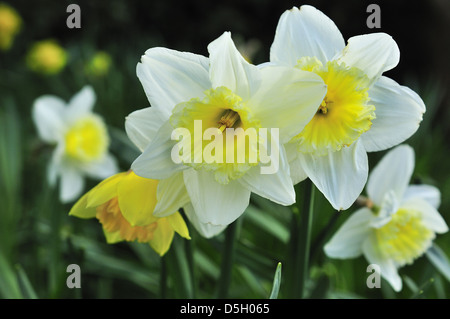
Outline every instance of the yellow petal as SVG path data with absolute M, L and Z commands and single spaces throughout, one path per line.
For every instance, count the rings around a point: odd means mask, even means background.
M 169 249 L 173 239 L 174 231 L 167 218 L 159 218 L 158 221 L 158 225 L 156 229 L 153 234 L 153 240 L 150 241 L 150 246 L 162 257 Z
M 185 222 L 183 218 L 179 212 L 174 213 L 174 214 L 167 216 L 167 218 L 170 224 L 174 230 L 176 232 L 181 236 L 187 239 L 191 239 L 189 235 L 189 231 Z
M 123 241 L 123 239 L 120 235 L 120 231 L 112 232 L 113 233 L 106 231 L 104 228 L 103 230 L 107 243 L 109 244 L 113 244 L 118 242 Z
M 117 193 L 120 209 L 124 218 L 133 226 L 144 226 L 156 221 L 158 219 L 152 215 L 156 204 L 156 193 L 158 181 L 137 176 L 134 172 L 130 171 L 120 182 L 117 187 Z
M 100 205 L 106 202 L 117 195 L 117 183 L 121 181 L 127 174 L 127 172 L 123 172 L 114 175 L 104 180 L 94 187 L 90 193 L 87 202 L 87 207 L 95 207 Z
M 96 215 L 96 208 L 92 207 L 87 207 L 87 200 L 92 190 L 85 194 L 74 204 L 69 213 L 69 215 L 87 219 L 90 218 L 94 218 Z

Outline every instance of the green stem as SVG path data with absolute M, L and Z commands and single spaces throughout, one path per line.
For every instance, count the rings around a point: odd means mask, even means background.
M 311 181 L 308 180 L 308 185 L 306 185 L 305 194 L 303 205 L 302 216 L 302 222 L 300 232 L 300 254 L 303 258 L 300 267 L 299 272 L 300 276 L 299 285 L 300 297 L 305 299 L 305 291 L 306 283 L 309 277 L 309 261 L 311 240 L 312 224 L 313 218 L 314 204 L 315 188 Z
M 288 294 L 290 298 L 305 298 L 305 287 L 309 271 L 309 260 L 311 239 L 312 217 L 314 201 L 314 186 L 309 179 L 302 183 L 297 189 L 297 202 L 300 213 L 293 212 L 290 232 L 289 253 L 289 257 L 288 258 L 290 266 L 286 266 L 287 274 L 290 279 L 288 282 Z
M 225 243 L 223 252 L 222 257 L 221 269 L 219 281 L 218 286 L 218 298 L 222 299 L 227 298 L 231 277 L 233 263 L 234 257 L 234 251 L 236 232 L 237 225 L 238 221 L 235 221 L 226 228 L 225 235 Z
M 166 299 L 167 295 L 167 271 L 166 258 L 164 255 L 160 260 L 161 264 L 160 277 L 160 298 L 162 299 Z

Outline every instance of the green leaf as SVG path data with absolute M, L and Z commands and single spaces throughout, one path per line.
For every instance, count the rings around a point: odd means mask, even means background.
M 20 289 L 16 276 L 13 270 L 8 261 L 3 256 L 2 252 L 0 252 L 0 296 L 7 299 L 19 299 L 23 298 Z
M 430 261 L 441 274 L 450 282 L 450 262 L 448 258 L 442 250 L 436 244 L 432 244 L 434 245 L 425 253 Z
M 280 241 L 285 244 L 288 242 L 289 237 L 289 233 L 287 228 L 275 218 L 266 212 L 259 209 L 251 205 L 247 207 L 244 217 L 245 216 L 248 221 L 261 228 L 261 229 Z
M 21 265 L 16 265 L 16 268 L 19 285 L 23 294 L 24 299 L 38 299 L 38 297 L 26 274 L 24 270 Z
M 270 294 L 269 299 L 277 299 L 278 297 L 281 281 L 281 275 L 282 265 L 280 261 L 277 266 L 277 268 L 274 277 L 272 290 Z

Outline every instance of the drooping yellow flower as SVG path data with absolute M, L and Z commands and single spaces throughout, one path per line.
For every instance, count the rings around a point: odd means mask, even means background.
M 106 75 L 108 72 L 112 62 L 111 56 L 107 53 L 102 51 L 99 51 L 89 60 L 85 68 L 85 72 L 89 75 L 95 76 L 96 77 L 100 77 Z
M 26 61 L 27 65 L 32 71 L 43 74 L 47 75 L 51 75 L 59 73 L 67 64 L 68 56 L 67 52 L 54 40 L 44 40 L 35 43 L 31 48 L 28 53 L 26 57 Z
M 139 177 L 131 170 L 127 172 L 122 172 L 104 180 L 83 196 L 72 208 L 69 214 L 80 218 L 97 218 L 102 225 L 107 242 L 111 244 L 123 241 L 136 241 L 142 243 L 147 243 L 161 256 L 165 254 L 170 247 L 175 232 L 185 238 L 190 239 L 187 227 L 181 215 L 177 212 L 162 218 L 152 216 L 157 203 L 157 189 L 158 181 Z
M 8 5 L 4 3 L 0 3 L 0 50 L 8 50 L 12 46 L 14 38 L 21 28 L 22 21 L 17 11 Z

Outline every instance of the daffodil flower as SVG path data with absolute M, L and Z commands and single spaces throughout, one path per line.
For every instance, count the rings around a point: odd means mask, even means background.
M 100 183 L 82 197 L 78 201 L 72 208 L 69 214 L 80 218 L 97 218 L 102 225 L 107 242 L 111 244 L 123 241 L 136 241 L 142 243 L 147 243 L 161 256 L 165 254 L 170 247 L 175 232 L 185 238 L 190 239 L 188 229 L 180 213 L 175 211 L 167 217 L 159 218 L 152 215 L 157 203 L 157 189 L 158 181 L 144 178 L 135 175 L 131 170 L 111 176 Z
M 325 252 L 329 257 L 344 259 L 357 257 L 363 254 L 370 264 L 377 264 L 381 269 L 381 276 L 385 278 L 396 291 L 400 291 L 402 287 L 402 282 L 397 269 L 411 263 L 429 249 L 436 235 L 447 232 L 448 226 L 437 210 L 440 204 L 440 191 L 432 185 L 408 185 L 410 179 L 414 169 L 414 152 L 412 148 L 406 145 L 400 145 L 387 153 L 370 174 L 367 186 L 368 199 L 367 206 L 356 211 L 341 227 L 324 247 Z
M 137 67 L 137 73 L 152 107 L 143 110 L 126 120 L 140 132 L 147 130 L 154 131 L 155 137 L 145 149 L 142 155 L 133 162 L 132 168 L 137 175 L 149 178 L 160 179 L 181 175 L 184 182 L 197 218 L 200 223 L 219 227 L 228 225 L 240 216 L 248 205 L 251 191 L 283 205 L 291 205 L 295 200 L 295 193 L 290 179 L 288 163 L 284 149 L 280 143 L 285 143 L 298 134 L 314 115 L 316 111 L 316 105 L 322 101 L 326 89 L 320 77 L 315 74 L 292 68 L 271 66 L 259 68 L 249 63 L 240 55 L 233 42 L 228 31 L 208 45 L 209 58 L 203 56 L 161 48 L 153 48 L 148 50 Z M 262 128 L 279 128 L 279 141 L 274 141 L 275 149 L 279 149 L 279 171 L 273 174 L 260 174 L 261 162 L 249 164 L 247 160 L 243 163 L 175 163 L 171 156 L 176 141 L 171 139 L 173 130 L 182 127 L 192 131 L 196 120 L 201 120 L 204 129 L 214 127 L 225 140 L 229 128 L 257 129 Z M 150 118 L 146 127 L 139 120 L 143 117 Z M 144 132 L 140 138 L 147 139 Z
M 50 95 L 40 96 L 34 103 L 32 113 L 34 122 L 41 139 L 50 144 L 56 145 L 50 162 L 48 166 L 48 180 L 51 185 L 55 185 L 60 176 L 60 200 L 64 203 L 75 200 L 83 192 L 84 182 L 84 175 L 102 180 L 118 172 L 115 158 L 108 153 L 109 139 L 106 126 L 102 118 L 92 112 L 96 97 L 92 87 L 86 86 L 70 100 L 68 104 L 58 97 Z
M 300 134 L 295 136 L 286 147 L 290 163 L 293 182 L 297 183 L 308 177 L 337 210 L 348 209 L 362 191 L 367 180 L 368 172 L 367 152 L 385 150 L 402 142 L 411 136 L 418 128 L 425 110 L 425 105 L 419 96 L 409 88 L 400 85 L 381 74 L 393 68 L 398 64 L 400 55 L 397 43 L 386 33 L 375 33 L 356 36 L 349 39 L 347 47 L 340 32 L 332 20 L 312 6 L 304 5 L 299 9 L 295 7 L 283 13 L 279 21 L 270 54 L 270 64 L 281 65 L 313 72 L 319 75 L 327 86 L 326 96 L 316 107 L 316 114 Z

